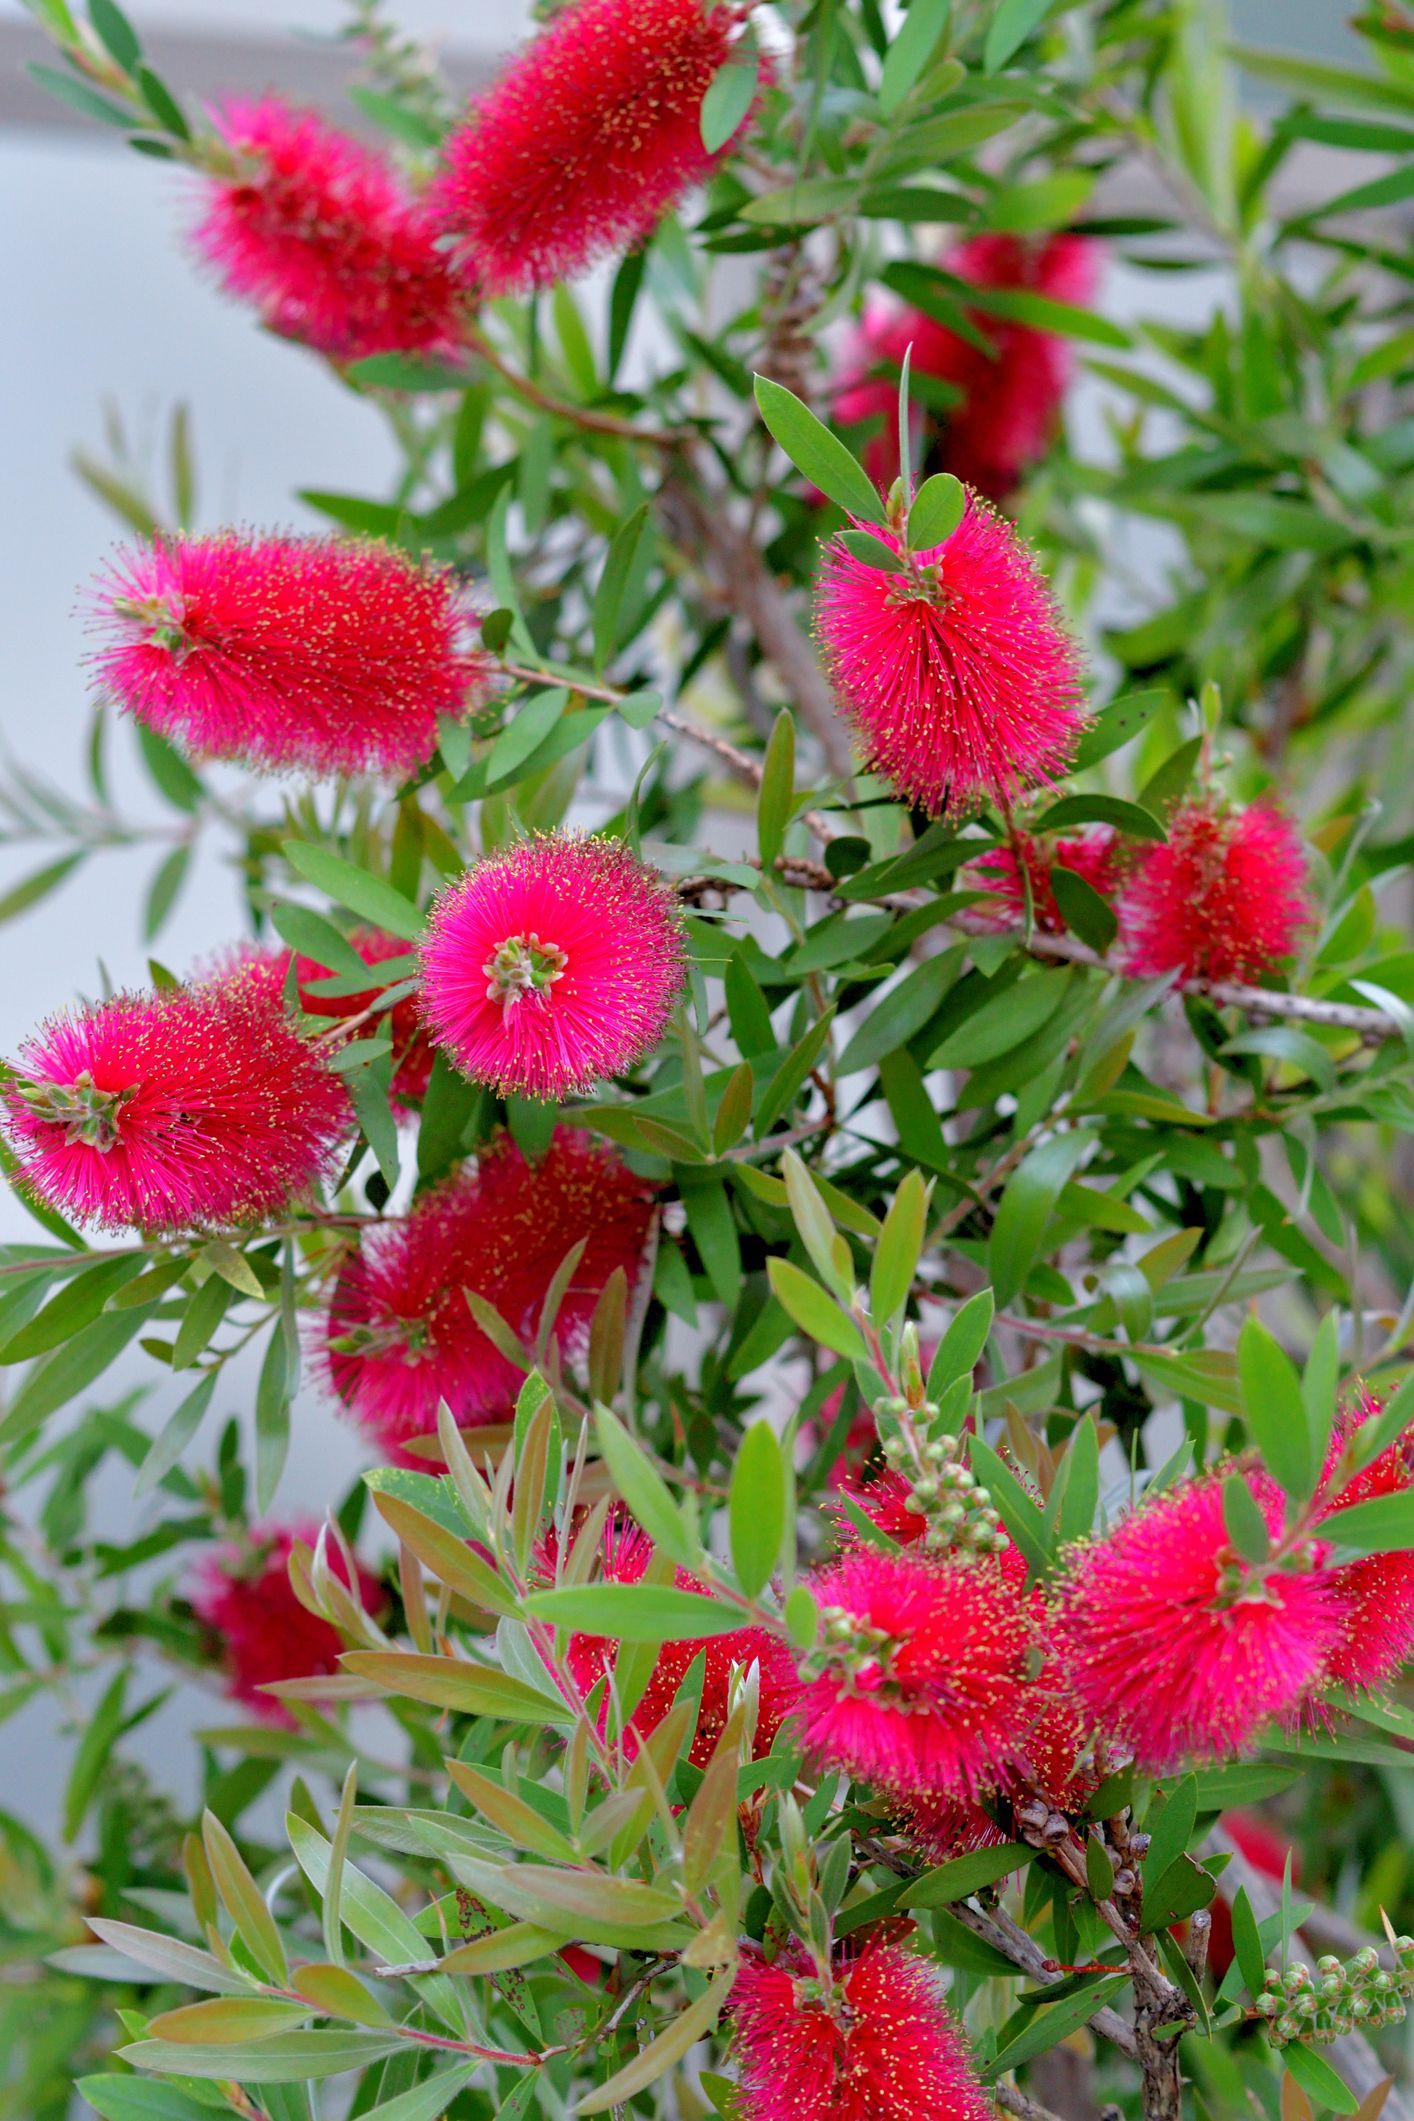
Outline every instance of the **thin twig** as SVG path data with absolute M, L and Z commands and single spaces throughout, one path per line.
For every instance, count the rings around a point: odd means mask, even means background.
M 461 338 L 469 353 L 488 364 L 522 401 L 543 412 L 562 419 L 582 430 L 644 444 L 662 450 L 678 450 L 697 438 L 694 428 L 654 429 L 608 414 L 597 413 L 549 393 L 514 367 L 492 341 L 468 323 L 462 327 Z

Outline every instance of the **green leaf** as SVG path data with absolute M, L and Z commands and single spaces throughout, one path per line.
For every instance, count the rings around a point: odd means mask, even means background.
M 31 873 L 0 896 L 0 924 L 27 910 L 59 886 L 85 860 L 84 852 L 65 856 Z
M 1322 1518 L 1320 1524 L 1321 1538 L 1330 1540 L 1351 1554 L 1363 1555 L 1414 1550 L 1414 1490 L 1402 1490 L 1358 1502 Z
M 24 1383 L 0 1419 L 0 1433 L 15 1439 L 28 1433 L 108 1370 L 124 1347 L 136 1336 L 146 1318 L 146 1309 L 102 1314 L 29 1370 Z
M 187 1445 L 196 1433 L 212 1400 L 219 1373 L 214 1369 L 205 1373 L 193 1388 L 181 1401 L 152 1443 L 138 1470 L 134 1488 L 135 1498 L 151 1491 L 178 1462 Z
M 136 1252 L 117 1260 L 98 1261 L 67 1279 L 41 1311 L 0 1346 L 0 1366 L 28 1361 L 71 1339 L 78 1331 L 100 1315 L 108 1303 L 133 1279 L 134 1271 L 142 1265 L 142 1255 Z
M 450 2109 L 457 2093 L 468 2085 L 483 2065 L 477 2060 L 458 2062 L 446 2069 L 439 2071 L 411 2089 L 364 2110 L 363 2121 L 440 2121 Z
M 906 1887 L 899 1903 L 906 1907 L 941 1908 L 965 1899 L 1028 1865 L 1037 1852 L 1025 1844 L 1006 1843 L 968 1852 L 926 1872 Z
M 1293 2041 L 1280 2052 L 1290 2075 L 1308 2096 L 1322 2106 L 1340 2114 L 1353 2115 L 1360 2111 L 1360 2101 L 1325 2057 L 1297 2041 Z
M 662 2031 L 598 2088 L 578 2100 L 579 2114 L 601 2113 L 605 2108 L 622 2104 L 659 2079 L 715 2027 L 734 1983 L 735 1965 L 720 1970 L 700 1997 L 677 2012 Z
M 1057 1536 L 1062 1546 L 1087 1537 L 1093 1529 L 1099 1500 L 1100 1478 L 1098 1434 L 1093 1416 L 1087 1414 L 1073 1429 L 1053 1495 Z
M 751 225 L 771 228 L 809 225 L 853 213 L 857 206 L 860 184 L 858 177 L 823 177 L 797 181 L 750 198 L 738 209 L 741 220 Z
M 742 63 L 735 55 L 720 67 L 711 81 L 703 98 L 699 119 L 700 133 L 703 145 L 708 154 L 717 155 L 736 134 L 751 107 L 757 91 L 758 69 L 753 52 L 751 64 Z
M 85 1720 L 69 1773 L 63 1805 L 63 1835 L 66 1843 L 72 1843 L 81 1828 L 114 1744 L 123 1725 L 128 1670 L 125 1665 L 115 1673 L 94 1711 Z
M 199 2047 L 219 2045 L 230 2040 L 257 2040 L 291 2029 L 316 2014 L 309 2005 L 251 1996 L 210 1998 L 160 2014 L 152 2020 L 149 2029 L 154 2037 Z
M 1102 956 L 1110 949 L 1118 933 L 1118 918 L 1112 905 L 1084 878 L 1057 861 L 1050 871 L 1050 887 L 1066 927 L 1088 946 Z
M 1164 826 L 1151 809 L 1107 795 L 1087 793 L 1065 798 L 1053 805 L 1036 822 L 1035 831 L 1049 833 L 1068 830 L 1078 825 L 1096 823 L 1107 824 L 1130 837 L 1148 841 L 1163 842 L 1167 836 Z
M 1057 0 L 999 0 L 989 25 L 983 53 L 983 66 L 986 73 L 998 73 L 1054 7 Z
M 763 1091 L 756 1121 L 756 1134 L 758 1141 L 767 1138 L 778 1120 L 793 1107 L 797 1096 L 828 1042 L 833 1019 L 833 1006 L 803 1036 L 781 1064 Z
M 1238 1371 L 1244 1419 L 1251 1437 L 1273 1477 L 1292 1500 L 1303 1501 L 1313 1492 L 1321 1469 L 1314 1451 L 1298 1375 L 1287 1354 L 1254 1315 L 1245 1321 L 1238 1343 Z
M 602 1457 L 617 1490 L 634 1517 L 655 1544 L 685 1566 L 691 1567 L 701 1562 L 701 1549 L 690 1535 L 672 1494 L 641 1446 L 614 1413 L 602 1403 L 594 1407 L 595 1430 Z
M 732 1633 L 747 1623 L 742 1610 L 675 1586 L 602 1583 L 532 1593 L 523 1602 L 528 1616 L 585 1632 L 614 1636 L 621 1641 L 649 1643 L 697 1640 Z
M 1015 2037 L 1007 2041 L 983 2071 L 984 2081 L 992 2082 L 1002 2075 L 1054 2047 L 1091 2020 L 1097 2011 L 1117 1997 L 1129 1984 L 1128 1972 L 1085 1979 L 1062 2000 L 1036 2009 Z
M 107 51 L 124 73 L 132 74 L 141 56 L 141 44 L 136 32 L 115 0 L 89 0 L 89 15 L 95 31 Z
M 1010 1178 L 1000 1201 L 989 1240 L 988 1267 L 997 1304 L 1004 1307 L 1021 1288 L 1039 1252 L 1044 1233 L 1062 1191 L 1092 1145 L 1093 1136 L 1083 1131 L 1054 1136 L 1030 1152 Z
M 1044 1514 L 1024 1488 L 1014 1472 L 982 1438 L 974 1433 L 968 1437 L 968 1450 L 971 1467 L 991 1494 L 992 1502 L 1012 1540 L 1024 1557 L 1033 1576 L 1045 1575 L 1050 1563 L 1050 1540 Z
M 867 1361 L 868 1351 L 859 1330 L 819 1285 L 792 1263 L 779 1257 L 771 1257 L 767 1263 L 768 1278 L 773 1292 L 791 1319 L 806 1335 L 820 1344 L 855 1361 Z
M 811 483 L 850 515 L 886 528 L 888 518 L 872 481 L 842 442 L 825 427 L 799 398 L 778 384 L 758 375 L 754 384 L 756 400 L 765 424 L 787 457 Z
M 89 2107 L 105 2121 L 211 2121 L 211 2107 L 196 2103 L 177 2087 L 126 2075 L 82 2077 L 77 2080 L 75 2088 Z
M 56 69 L 40 63 L 29 63 L 25 69 L 35 81 L 51 95 L 87 117 L 128 131 L 135 123 L 132 113 L 97 93 L 81 81 Z
M 276 1494 L 288 1453 L 290 1430 L 289 1423 L 292 1383 L 285 1336 L 278 1320 L 271 1332 L 262 1362 L 255 1398 L 256 1507 L 262 1513 L 268 1510 Z
M 992 1290 L 984 1288 L 968 1299 L 954 1315 L 939 1344 L 928 1373 L 927 1390 L 930 1399 L 939 1400 L 948 1387 L 958 1379 L 971 1374 L 981 1356 L 990 1332 L 995 1305 Z
M 1093 1831 L 1087 1835 L 1085 1846 L 1087 1884 L 1092 1900 L 1098 1904 L 1108 1899 L 1113 1892 L 1115 1876 L 1114 1864 L 1102 1843 Z
M 592 632 L 595 672 L 601 674 L 621 644 L 621 624 L 627 592 L 637 564 L 643 540 L 652 536 L 648 501 L 640 503 L 616 530 L 611 541 L 593 603 Z
M 203 1815 L 201 1829 L 203 1846 L 213 1881 L 234 1926 L 264 1977 L 277 1987 L 287 1984 L 289 1963 L 273 1916 L 227 1829 L 209 1809 Z
M 1266 1562 L 1270 1551 L 1270 1540 L 1266 1520 L 1246 1477 L 1239 1472 L 1231 1475 L 1224 1481 L 1222 1493 L 1224 1524 L 1232 1545 L 1245 1559 L 1258 1564 Z
M 1146 1889 L 1162 1878 L 1186 1851 L 1194 1831 L 1197 1815 L 1197 1785 L 1195 1776 L 1189 1774 L 1177 1782 L 1160 1809 L 1146 1818 L 1145 1824 L 1151 1834 L 1150 1845 L 1142 1863 Z
M 1173 696 L 1166 688 L 1159 687 L 1124 695 L 1111 702 L 1100 714 L 1081 738 L 1076 754 L 1073 770 L 1077 773 L 1086 771 L 1140 734 Z
M 500 1669 L 466 1659 L 395 1651 L 356 1651 L 344 1653 L 340 1661 L 345 1669 L 393 1694 L 471 1715 L 541 1725 L 571 1721 L 571 1712 L 563 1702 Z M 562 1595 L 586 1599 L 591 1593 L 582 1589 Z
M 126 1958 L 162 1977 L 163 1981 L 229 1995 L 250 1994 L 251 1978 L 224 1966 L 213 1954 L 186 1942 L 108 1918 L 94 1917 L 89 1925 L 103 1942 Z
M 949 23 L 951 0 L 913 0 L 885 55 L 878 94 L 879 107 L 885 118 L 890 118 L 908 96 L 920 79 Z
M 501 1617 L 512 1617 L 518 1608 L 511 1589 L 485 1559 L 469 1544 L 464 1534 L 459 1535 L 396 1494 L 372 1488 L 375 1509 L 407 1549 L 448 1588 L 477 1607 Z
M 570 696 L 566 688 L 558 688 L 535 693 L 519 702 L 487 755 L 485 766 L 488 787 L 513 780 L 518 771 L 538 750 L 558 724 L 568 705 Z
M 795 724 L 790 709 L 783 707 L 777 715 L 766 751 L 757 801 L 758 846 L 763 868 L 770 869 L 782 851 L 786 830 L 795 802 Z
M 958 945 L 916 966 L 884 996 L 873 1001 L 863 1021 L 850 1039 L 836 1066 L 840 1078 L 874 1067 L 885 1055 L 906 1044 L 926 1024 L 957 977 L 963 954 Z
M 1264 1986 L 1265 1958 L 1256 1918 L 1244 1888 L 1238 1886 L 1231 1903 L 1231 1920 L 1234 1954 L 1244 1983 L 1254 1999 L 1262 1994 Z
M 119 2057 L 136 2068 L 207 2080 L 238 2080 L 244 2085 L 299 2084 L 362 2068 L 403 2050 L 405 2043 L 396 2033 L 305 2030 L 232 2047 L 198 2048 L 157 2040 L 141 2040 L 117 2051 Z
M 325 895 L 400 939 L 417 942 L 422 936 L 425 922 L 415 906 L 389 883 L 370 874 L 324 848 L 296 840 L 284 841 L 282 851 L 291 868 Z
M 839 541 L 857 561 L 886 573 L 899 574 L 906 572 L 906 563 L 897 550 L 871 532 L 847 528 L 839 534 Z
M 959 1027 L 947 1035 L 927 1058 L 929 1068 L 973 1068 L 1014 1050 L 1031 1040 L 1053 1015 L 1067 993 L 1073 975 L 1069 968 L 1031 973 L 983 1000 Z
M 875 1252 L 870 1281 L 870 1309 L 876 1327 L 891 1320 L 907 1301 L 923 1246 L 928 1189 L 917 1170 L 908 1172 L 899 1186 L 889 1210 Z
M 966 504 L 966 492 L 960 481 L 951 474 L 941 473 L 930 476 L 919 489 L 910 509 L 907 527 L 908 545 L 914 552 L 929 550 L 945 543 L 961 523 Z M 923 0 L 915 0 L 915 6 L 921 5 Z
M 786 1527 L 788 1495 L 787 1471 L 781 1447 L 767 1421 L 757 1419 L 745 1431 L 732 1473 L 728 1507 L 732 1563 L 742 1592 L 753 1598 L 767 1585 L 779 1560 Z

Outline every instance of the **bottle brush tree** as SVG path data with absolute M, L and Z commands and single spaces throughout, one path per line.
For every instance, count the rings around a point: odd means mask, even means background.
M 205 521 L 180 415 L 169 466 L 85 461 L 123 536 L 84 594 L 96 715 L 85 788 L 14 775 L 4 836 L 50 843 L 2 909 L 25 914 L 113 845 L 153 840 L 141 983 L 85 995 L 19 1040 L 0 1077 L 4 1167 L 30 1222 L 0 1258 L 0 1714 L 51 1695 L 72 1734 L 59 1848 L 35 1838 L 20 1757 L 1 1818 L 0 2114 L 135 2121 L 484 2121 L 613 2113 L 675 2121 L 1081 2121 L 1087 2116 L 1408 2120 L 1414 1623 L 1414 957 L 1408 939 L 1414 333 L 1404 207 L 1414 194 L 1414 14 L 1390 0 L 1361 16 L 1343 65 L 1243 48 L 1210 1 L 567 0 L 463 107 L 374 0 L 346 9 L 355 84 L 340 118 L 267 96 L 181 104 L 114 0 L 27 0 L 57 47 L 45 85 L 151 160 L 197 271 L 387 424 L 400 466 L 386 491 L 296 492 L 284 524 Z M 192 966 L 155 954 L 199 849 L 229 863 L 244 905 Z M 367 1470 L 308 1519 L 288 1497 L 289 1425 L 351 1424 Z M 230 1699 L 192 1735 L 195 1811 L 133 1739 L 179 1678 Z M 161 821 L 120 815 L 106 776 L 115 746 L 144 762 Z

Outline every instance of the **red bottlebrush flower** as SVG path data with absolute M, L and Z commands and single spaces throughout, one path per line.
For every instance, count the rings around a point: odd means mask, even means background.
M 270 329 L 335 358 L 351 360 L 385 352 L 436 353 L 456 349 L 459 311 L 464 299 L 425 205 L 407 195 L 390 163 L 372 148 L 333 129 L 320 115 L 269 98 L 231 101 L 216 116 L 217 131 L 232 155 L 232 172 L 206 180 L 206 210 L 192 240 L 229 292 L 254 304 Z
M 833 410 L 837 425 L 879 419 L 880 430 L 867 445 L 864 464 L 885 490 L 900 472 L 897 439 L 898 371 L 911 344 L 910 375 L 933 379 L 955 393 L 957 401 L 938 419 L 916 404 L 910 409 L 914 463 L 951 472 L 992 499 L 1003 500 L 1052 444 L 1073 361 L 1066 339 L 977 310 L 968 313 L 993 350 L 984 352 L 921 311 L 876 303 L 867 307 L 859 332 L 847 352 Z M 1028 292 L 1065 303 L 1084 305 L 1093 298 L 1099 253 L 1093 241 L 1061 232 L 1037 241 L 990 233 L 955 247 L 943 260 L 945 270 L 979 288 Z
M 268 988 L 245 981 L 215 982 L 148 995 L 121 995 L 87 1010 L 55 1019 L 20 1050 L 19 1077 L 2 1093 L 6 1129 L 28 1184 L 54 1208 L 80 1222 L 156 1232 L 237 1225 L 268 1216 L 328 1173 L 353 1122 L 346 1091 L 312 1046 L 301 1038 Z
M 435 1433 L 439 1402 L 444 1398 L 459 1425 L 477 1425 L 509 1416 L 525 1373 L 497 1349 L 473 1319 L 463 1291 L 469 1289 L 492 1305 L 516 1334 L 533 1345 L 552 1280 L 575 1243 L 586 1245 L 556 1314 L 552 1337 L 563 1355 L 583 1348 L 595 1307 L 615 1268 L 623 1268 L 632 1289 L 641 1270 L 653 1209 L 653 1191 L 607 1146 L 574 1129 L 557 1128 L 542 1158 L 531 1163 L 508 1135 L 499 1136 L 472 1164 L 419 1199 L 408 1216 L 370 1231 L 338 1280 L 323 1329 L 323 1362 L 332 1388 L 362 1427 L 393 1457 L 410 1438 Z
M 838 1654 L 821 1675 L 803 1687 L 799 1704 L 808 1747 L 825 1762 L 901 1795 L 929 1792 L 967 1797 L 993 1783 L 1024 1741 L 1043 1699 L 1027 1669 L 1037 1632 L 1028 1602 L 1008 1573 L 992 1560 L 932 1562 L 858 1547 L 819 1575 L 813 1587 Z
M 1234 810 L 1209 797 L 1182 806 L 1170 822 L 1168 842 L 1148 848 L 1122 894 L 1119 911 L 1128 970 L 1143 977 L 1175 973 L 1182 977 L 1253 983 L 1291 954 L 1313 917 L 1305 857 L 1295 825 L 1280 811 L 1265 804 Z
M 423 1029 L 419 997 L 414 991 L 397 1001 L 386 1014 L 390 1020 L 394 1063 L 392 1089 L 395 1100 L 405 1109 L 417 1105 L 426 1094 L 435 1052 Z M 311 1015 L 342 1020 L 366 1010 L 385 989 L 380 983 L 358 993 L 334 996 L 315 992 L 320 982 L 331 977 L 329 969 L 303 954 L 295 961 L 301 1008 Z M 407 942 L 375 929 L 356 929 L 348 938 L 350 945 L 367 966 L 376 967 L 409 954 L 411 947 Z M 282 976 L 287 958 L 280 958 Z M 383 1023 L 380 1015 L 373 1028 Z
M 792 1706 L 798 1686 L 794 1662 L 784 1644 L 764 1629 L 747 1627 L 720 1636 L 664 1644 L 624 1738 L 629 1757 L 670 1711 L 685 1676 L 700 1655 L 704 1662 L 704 1681 L 697 1723 L 688 1758 L 697 1766 L 706 1766 L 728 1719 L 732 1669 L 759 1666 L 758 1713 L 753 1742 L 753 1757 L 765 1757 Z M 640 1580 L 654 1551 L 650 1539 L 624 1513 L 609 1518 L 604 1533 L 601 1573 L 604 1581 L 632 1584 Z M 614 1639 L 574 1633 L 567 1648 L 567 1667 L 586 1698 L 602 1676 L 614 1669 L 619 1647 Z M 702 1592 L 703 1585 L 681 1568 L 674 1577 L 679 1588 Z M 607 1702 L 600 1713 L 601 1730 L 607 1723 Z
M 432 196 L 442 224 L 457 237 L 457 262 L 488 295 L 526 292 L 581 273 L 599 258 L 635 247 L 720 158 L 704 149 L 699 126 L 703 96 L 728 55 L 745 11 L 731 4 L 708 6 L 701 0 L 578 0 L 553 19 L 480 98 L 445 146 L 445 167 Z
M 1162 1772 L 1187 1757 L 1218 1759 L 1242 1750 L 1266 1720 L 1293 1712 L 1319 1678 L 1337 1639 L 1340 1620 L 1324 1572 L 1255 1571 L 1231 1547 L 1224 1519 L 1221 1475 L 1210 1474 L 1183 1483 L 1140 1507 L 1101 1540 L 1079 1551 L 1060 1597 L 1057 1620 L 1062 1667 L 1090 1723 L 1132 1751 L 1142 1771 Z M 1274 1537 L 1282 1531 L 1283 1497 L 1265 1476 L 1251 1476 L 1248 1483 Z
M 1414 1552 L 1394 1551 L 1369 1555 L 1324 1572 L 1336 1605 L 1340 1633 L 1326 1660 L 1322 1683 L 1356 1691 L 1383 1689 L 1414 1653 Z M 1317 1520 L 1353 1505 L 1414 1487 L 1414 1431 L 1408 1431 L 1324 1502 Z M 1380 1412 L 1380 1401 L 1363 1394 L 1355 1408 L 1342 1420 L 1332 1443 L 1332 1463 L 1352 1434 Z
M 928 1530 L 928 1518 L 910 1504 L 911 1480 L 893 1467 L 886 1467 L 872 1477 L 856 1484 L 848 1475 L 838 1484 L 837 1493 L 840 1499 L 829 1506 L 837 1516 L 840 1536 L 851 1544 L 856 1538 L 855 1529 L 843 1507 L 843 1498 L 847 1497 L 871 1524 L 901 1546 L 912 1546 L 923 1540 Z
M 278 1699 L 260 1691 L 272 1682 L 335 1673 L 345 1644 L 336 1628 L 301 1605 L 289 1579 L 288 1562 L 296 1541 L 315 1547 L 320 1527 L 308 1522 L 289 1526 L 253 1528 L 244 1544 L 225 1544 L 202 1561 L 190 1591 L 190 1602 L 200 1622 L 217 1636 L 229 1696 L 249 1706 L 265 1721 L 291 1728 L 296 1720 Z M 380 1581 L 359 1563 L 356 1586 L 350 1586 L 342 1555 L 333 1540 L 327 1549 L 332 1570 L 354 1592 L 365 1610 L 376 1614 L 386 1602 Z
M 484 689 L 487 661 L 469 645 L 463 602 L 453 577 L 377 544 L 330 537 L 258 536 L 224 532 L 208 536 L 173 535 L 118 556 L 96 592 L 107 644 L 93 658 L 101 686 L 138 719 L 196 756 L 236 761 L 263 770 L 298 770 L 323 776 L 377 770 L 400 777 L 426 761 L 436 749 L 438 716 L 463 717 Z
M 1056 1810 L 1074 1814 L 1082 1809 L 1102 1778 L 1093 1756 L 1086 1749 L 1084 1724 L 1079 1709 L 1066 1692 L 1051 1693 L 1015 1756 L 998 1779 L 998 1796 L 1007 1803 L 1017 1803 L 1037 1791 Z M 926 1794 L 910 1797 L 899 1807 L 899 1825 L 929 1862 L 937 1865 L 971 1849 L 999 1845 L 1011 1837 L 978 1801 Z M 1044 1611 L 1042 1594 L 1034 1593 L 1032 1602 L 1038 1611 Z
M 1078 648 L 1061 623 L 1034 558 L 1010 525 L 972 493 L 959 526 L 942 545 L 916 555 L 909 573 L 889 574 L 857 558 L 838 540 L 827 545 L 817 596 L 817 628 L 837 691 L 871 769 L 932 816 L 962 814 L 987 800 L 1010 806 L 1028 785 L 1050 779 L 1065 765 L 1082 724 Z M 901 541 L 886 532 L 874 533 L 898 551 Z
M 656 873 L 644 867 L 621 842 L 556 832 L 480 861 L 443 894 L 433 910 L 424 956 L 424 1015 L 434 1043 L 445 1047 L 460 1071 L 505 1093 L 556 1101 L 631 1067 L 659 1041 L 683 981 L 683 946 L 676 898 Z
M 737 2101 L 744 2121 L 988 2121 L 991 2107 L 976 2080 L 965 2044 L 944 2010 L 936 1970 L 885 1932 L 838 1951 L 825 1978 L 801 1945 L 792 1942 L 770 1963 L 753 1950 L 743 1961 L 730 2000 L 739 2070 Z
M 1065 934 L 1067 925 L 1057 902 L 1053 884 L 1054 871 L 1060 867 L 1080 877 L 1103 897 L 1112 897 L 1120 885 L 1120 863 L 1116 835 L 1108 828 L 1100 828 L 1077 839 L 1046 842 L 1019 830 L 1012 844 L 1000 844 L 966 864 L 958 875 L 959 888 L 986 891 L 989 900 L 968 910 L 969 924 L 984 931 L 1004 932 L 1021 925 L 1026 914 L 1023 869 L 1030 888 L 1033 923 L 1041 933 Z

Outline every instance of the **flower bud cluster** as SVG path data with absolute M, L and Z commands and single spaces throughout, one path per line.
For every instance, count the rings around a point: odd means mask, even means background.
M 897 1435 L 884 1440 L 883 1455 L 890 1468 L 912 1479 L 905 1504 L 925 1519 L 928 1526 L 921 1543 L 931 1551 L 956 1550 L 964 1554 L 1000 1553 L 1008 1543 L 999 1514 L 992 1505 L 990 1493 L 960 1459 L 959 1438 L 945 1434 L 921 1443 L 922 1469 L 918 1468 L 909 1445 Z M 939 1411 L 931 1402 L 913 1410 L 921 1428 Z M 898 1415 L 906 1411 L 902 1401 L 886 1400 L 879 1411 Z
M 1394 1940 L 1394 1969 L 1383 1967 L 1376 1947 L 1366 1946 L 1346 1962 L 1330 1954 L 1318 1959 L 1314 1974 L 1303 1962 L 1293 1962 L 1283 1971 L 1269 1970 L 1255 2008 L 1267 2022 L 1269 2037 L 1278 2048 L 1298 2039 L 1323 2045 L 1352 2030 L 1369 2031 L 1404 2020 L 1409 1997 L 1414 1996 L 1414 1938 L 1402 1935 Z

